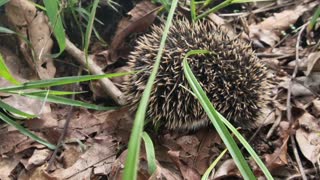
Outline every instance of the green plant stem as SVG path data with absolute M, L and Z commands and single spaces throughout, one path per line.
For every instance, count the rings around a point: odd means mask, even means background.
M 178 0 L 173 0 L 164 29 L 162 38 L 160 44 L 159 49 L 153 69 L 149 78 L 141 99 L 135 118 L 132 131 L 130 138 L 128 149 L 128 155 L 125 164 L 124 172 L 123 177 L 124 180 L 133 180 L 137 179 L 137 174 L 139 158 L 141 139 L 146 111 L 153 84 L 157 74 L 159 67 L 166 40 L 170 27 L 172 23 L 174 12 L 177 6 Z
M 203 13 L 198 16 L 197 16 L 195 20 L 198 20 L 204 17 L 205 17 L 211 13 L 213 13 L 225 7 L 230 5 L 230 3 L 231 5 L 233 0 L 227 0 L 223 2 L 211 9 Z

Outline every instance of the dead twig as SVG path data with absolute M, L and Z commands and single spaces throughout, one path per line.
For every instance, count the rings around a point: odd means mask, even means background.
M 293 81 L 296 77 L 298 71 L 299 63 L 300 65 L 299 52 L 299 47 L 300 43 L 301 35 L 304 30 L 309 23 L 305 23 L 307 24 L 304 24 L 299 32 L 297 37 L 296 50 L 296 62 L 294 71 L 290 79 L 289 83 L 287 101 L 287 118 L 292 128 L 293 122 L 292 118 L 291 105 L 291 97 L 292 91 Z M 290 138 L 294 154 L 296 161 L 298 165 L 301 176 L 303 180 L 307 180 L 307 178 L 302 165 L 298 152 L 296 143 L 295 141 L 294 136 L 291 132 Z
M 89 56 L 86 62 L 85 53 L 80 50 L 68 39 L 66 39 L 66 48 L 65 50 L 72 56 L 83 66 L 87 68 L 88 68 L 89 72 L 90 72 L 95 75 L 99 75 L 104 74 L 104 73 L 100 67 L 94 63 L 91 57 Z M 104 78 L 99 80 L 100 83 L 105 92 L 118 104 L 120 105 L 124 105 L 125 103 L 124 97 L 122 92 L 107 78 Z

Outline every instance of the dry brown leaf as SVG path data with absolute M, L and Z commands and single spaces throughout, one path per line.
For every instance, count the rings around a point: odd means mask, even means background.
M 0 52 L 12 76 L 16 78 L 17 80 L 21 82 L 25 82 L 28 80 L 36 79 L 36 75 L 33 72 L 28 66 L 26 62 L 22 60 L 10 50 L 8 48 L 1 46 L 0 47 Z M 9 83 L 5 84 L 2 84 L 2 80 L 0 80 L 0 87 L 3 87 L 11 85 Z
M 119 24 L 115 35 L 110 47 L 109 51 L 109 55 L 111 63 L 113 63 L 118 57 L 117 51 L 120 46 L 124 43 L 125 38 L 129 35 L 133 33 L 142 32 L 146 30 L 153 22 L 156 17 L 157 14 L 160 7 L 155 6 L 155 4 L 154 4 L 149 1 L 143 1 L 139 3 L 127 14 L 131 15 L 131 19 L 123 19 Z
M 25 26 L 29 24 L 34 18 L 36 15 L 36 8 L 32 2 L 25 0 L 10 0 L 9 3 L 6 4 L 5 8 L 6 14 L 10 22 L 11 22 L 16 26 Z
M 212 179 L 219 179 L 220 177 L 237 176 L 238 174 L 238 169 L 235 164 L 233 160 L 231 159 L 227 159 L 229 160 L 224 161 L 221 166 L 217 169 L 216 173 L 214 173 L 214 178 Z M 232 180 L 232 177 L 228 177 L 231 178 Z
M 53 62 L 50 56 L 53 43 L 51 38 L 51 34 L 47 19 L 43 12 L 36 14 L 36 7 L 31 2 L 24 0 L 14 0 L 9 2 L 6 6 L 6 11 L 9 20 L 15 28 L 19 33 L 28 37 L 34 49 L 35 61 L 30 52 L 30 49 L 25 41 L 21 38 L 19 38 L 20 44 L 20 49 L 26 60 L 31 68 L 37 72 L 38 76 L 42 79 L 46 79 L 53 78 L 55 74 L 56 70 L 53 64 Z
M 57 178 L 59 179 L 63 179 L 79 177 L 84 177 L 79 173 L 85 173 L 85 175 L 89 175 L 87 173 L 89 170 L 91 176 L 92 171 L 99 163 L 103 162 L 107 164 L 109 163 L 113 163 L 115 160 L 116 151 L 116 147 L 114 143 L 112 142 L 112 138 L 107 136 L 108 140 L 105 139 L 105 140 L 100 143 L 95 143 L 83 154 L 80 157 L 72 166 L 66 169 L 58 169 L 52 173 L 52 176 Z
M 295 81 L 292 81 L 292 87 L 291 92 L 293 96 L 307 96 L 314 95 L 314 92 L 320 92 L 320 87 L 319 89 L 320 83 L 320 73 L 313 73 L 309 76 L 301 76 L 295 79 Z M 288 77 L 286 80 L 280 83 L 279 82 L 279 87 L 284 87 L 282 88 L 288 89 L 290 80 Z
M 0 142 L 0 155 L 2 155 L 9 152 L 14 151 L 16 146 L 21 143 L 27 140 L 28 138 L 22 134 L 18 132 L 14 131 L 16 132 L 9 132 L 1 134 L 0 135 L 0 139 L 3 139 Z
M 0 155 L 0 179 L 3 180 L 8 180 L 12 178 L 9 178 L 10 175 L 17 165 L 19 164 L 20 160 L 23 157 L 20 155 L 16 155 L 18 156 L 10 157 L 1 157 Z
M 180 160 L 180 152 L 178 151 L 168 151 L 168 154 L 169 156 L 177 167 L 178 167 L 183 177 L 183 179 L 188 180 L 195 180 L 200 179 L 200 175 L 192 168 L 187 166 L 185 163 Z
M 308 66 L 307 67 L 306 75 L 308 76 L 311 74 L 309 73 L 315 72 L 319 72 L 320 70 L 320 51 L 316 51 L 318 52 L 314 52 L 310 53 L 307 59 Z
M 79 158 L 81 154 L 80 150 L 78 150 L 79 148 L 74 147 L 76 146 L 70 145 L 66 145 L 65 147 L 66 149 L 64 150 L 62 155 L 61 155 L 63 158 L 63 164 L 65 168 L 68 168 L 72 166 Z
M 264 154 L 265 162 L 267 166 L 270 171 L 276 170 L 277 168 L 282 167 L 288 164 L 287 155 L 287 146 L 282 147 L 284 148 L 278 148 L 271 154 Z
M 320 148 L 320 140 L 319 133 L 320 129 L 317 130 L 319 131 L 314 131 L 308 132 L 304 130 L 301 128 L 300 128 L 296 131 L 296 135 L 295 136 L 298 144 L 302 153 L 308 160 L 314 164 L 318 162 L 319 162 Z
M 175 180 L 182 179 L 182 177 L 176 172 L 171 169 L 166 168 L 158 164 L 157 165 L 157 169 L 155 173 L 150 176 L 149 180 L 154 180 L 163 179 L 172 180 L 170 179 Z
M 35 64 L 37 72 L 41 80 L 42 79 L 50 79 L 54 77 L 56 70 L 56 69 L 53 63 L 53 59 L 50 57 L 51 51 L 53 45 L 53 41 L 51 38 L 51 33 L 47 18 L 42 11 L 38 13 L 34 20 L 29 24 L 28 29 L 28 33 L 30 41 L 33 47 L 36 58 Z
M 255 40 L 259 40 L 271 46 L 275 45 L 280 39 L 281 31 L 284 31 L 289 28 L 291 24 L 294 24 L 297 20 L 304 12 L 317 5 L 317 2 L 312 2 L 314 3 L 299 5 L 294 8 L 295 9 L 285 10 L 279 13 L 276 13 L 272 16 L 257 24 L 253 24 L 249 26 L 249 31 L 250 31 L 249 35 L 251 39 Z
M 320 131 L 320 124 L 318 120 L 312 115 L 308 112 L 304 112 L 298 119 L 299 125 L 304 128 L 308 130 L 316 131 Z
M 31 170 L 30 169 L 43 164 L 45 163 L 48 158 L 49 160 L 50 154 L 51 156 L 51 151 L 47 149 L 38 150 L 36 149 L 33 153 L 31 157 L 29 158 L 27 163 L 25 167 L 27 170 Z
M 183 150 L 184 151 L 189 154 L 193 156 L 197 156 L 198 154 L 198 147 L 200 143 L 200 142 L 197 137 L 193 136 L 183 136 L 179 138 L 176 141 L 176 143 L 180 145 L 180 146 Z
M 314 114 L 317 119 L 320 115 L 320 100 L 318 99 L 314 99 L 312 102 L 312 106 L 311 107 L 313 116 Z

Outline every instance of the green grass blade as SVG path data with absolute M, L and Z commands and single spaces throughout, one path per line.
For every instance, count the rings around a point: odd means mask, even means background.
M 214 161 L 214 163 L 213 161 L 207 170 L 206 170 L 201 179 L 202 180 L 207 180 L 210 174 L 214 168 L 217 164 L 222 158 L 226 153 L 227 151 L 227 149 L 226 149 L 221 153 L 220 154 Z
M 58 43 L 60 49 L 59 53 L 53 55 L 54 57 L 58 57 L 64 50 L 66 46 L 66 37 L 65 32 L 62 21 L 59 8 L 59 1 L 57 0 L 43 0 L 45 7 L 46 8 L 48 17 L 51 23 L 52 29 L 53 27 L 53 32 Z
M 183 61 L 183 65 L 184 73 L 193 91 L 196 95 L 200 103 L 204 109 L 215 128 L 232 156 L 244 179 L 256 179 L 253 173 L 248 164 L 245 160 L 240 150 L 229 132 L 226 127 L 220 119 L 220 117 L 212 105 L 210 101 L 203 90 L 193 74 L 190 67 L 187 62 L 187 56 L 186 56 Z M 195 53 L 191 53 L 192 51 L 191 50 L 190 55 Z
M 87 92 L 85 91 L 79 92 L 67 91 L 63 91 L 47 90 L 37 90 L 35 91 L 28 92 L 24 92 L 18 91 L 19 92 L 13 91 L 9 91 L 8 93 L 23 95 L 40 95 L 38 94 L 42 95 L 46 94 L 60 96 L 70 95 L 77 94 L 82 94 Z
M 4 5 L 5 4 L 11 0 L 0 0 L 0 7 Z
M 221 121 L 223 121 L 223 122 L 237 138 L 248 152 L 258 165 L 261 169 L 264 174 L 267 178 L 268 180 L 272 180 L 274 179 L 269 171 L 265 165 L 256 153 L 252 148 L 250 145 L 245 139 L 230 122 L 226 119 L 218 112 L 217 112 L 219 116 Z
M 12 30 L 5 27 L 0 27 L 0 33 L 12 34 L 16 34 L 16 32 Z
M 206 11 L 198 16 L 197 16 L 196 20 L 198 20 L 202 18 L 207 16 L 208 15 L 212 13 L 214 13 L 223 8 L 233 3 L 231 2 L 234 0 L 227 0 L 223 2 L 214 7 L 213 8 L 208 10 L 209 11 Z
M 148 164 L 148 169 L 151 176 L 155 171 L 157 167 L 156 162 L 154 146 L 152 141 L 148 134 L 145 132 L 143 132 L 142 136 L 145 146 L 147 158 Z
M 19 84 L 21 83 L 17 81 L 11 74 L 8 68 L 5 63 L 3 58 L 1 54 L 0 55 L 0 77 L 2 77 L 10 82 L 14 84 Z
M 24 96 L 37 99 L 54 103 L 62 104 L 67 105 L 79 107 L 82 107 L 95 110 L 113 110 L 118 108 L 116 107 L 108 107 L 100 106 L 75 100 L 59 96 L 50 95 L 46 94 L 38 94 L 36 95 L 24 95 Z
M 69 84 L 86 81 L 95 80 L 103 78 L 110 78 L 122 76 L 132 74 L 132 72 L 127 72 L 123 73 L 115 73 L 109 74 L 95 75 L 75 76 L 65 77 L 49 79 L 50 80 L 41 80 L 23 83 L 24 84 L 13 86 L 0 88 L 0 92 L 4 92 L 13 91 L 30 89 L 37 88 L 44 88 L 54 86 Z
M 46 146 L 50 149 L 54 150 L 56 147 L 56 146 L 44 140 L 31 132 L 13 120 L 11 119 L 7 116 L 1 112 L 0 113 L 0 119 L 7 123 L 8 124 L 16 128 L 18 131 L 34 140 Z
M 173 0 L 167 19 L 163 33 L 155 63 L 153 69 L 149 78 L 141 99 L 136 114 L 128 147 L 128 155 L 125 164 L 124 172 L 123 177 L 124 180 L 133 180 L 137 179 L 137 171 L 138 167 L 141 139 L 146 111 L 154 80 L 158 71 L 165 43 L 169 31 L 170 25 L 171 27 L 174 12 L 177 6 L 178 0 Z
M 197 17 L 196 11 L 196 7 L 195 0 L 191 0 L 190 4 L 190 8 L 192 21 L 193 22 L 197 21 L 196 20 L 196 15 Z
M 91 36 L 93 27 L 93 25 L 95 18 L 96 10 L 98 6 L 99 2 L 99 0 L 94 0 L 91 11 L 89 18 L 88 23 L 85 34 L 84 48 L 84 52 L 86 59 L 87 62 L 88 54 L 88 50 Z
M 317 9 L 312 17 L 312 18 L 308 26 L 309 31 L 310 30 L 313 29 L 314 25 L 316 24 L 317 20 L 320 16 L 320 4 L 317 8 Z
M 16 114 L 23 117 L 28 119 L 38 117 L 35 115 L 29 114 L 19 110 L 0 100 L 0 108 L 8 111 L 11 113 Z
M 246 3 L 259 2 L 272 1 L 276 1 L 274 0 L 233 0 L 232 3 L 232 4 L 239 3 Z

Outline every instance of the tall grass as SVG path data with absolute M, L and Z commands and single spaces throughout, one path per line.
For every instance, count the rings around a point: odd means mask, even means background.
M 166 39 L 168 35 L 169 29 L 171 25 L 174 13 L 177 6 L 178 0 L 173 0 L 171 6 L 167 19 L 160 44 L 159 50 L 154 65 L 153 69 L 149 78 L 141 99 L 138 107 L 133 125 L 132 131 L 129 142 L 128 151 L 128 155 L 125 163 L 125 167 L 123 177 L 124 180 L 131 180 L 137 178 L 137 174 L 139 159 L 141 139 L 142 135 L 145 116 L 153 84 L 157 74 L 164 48 Z

